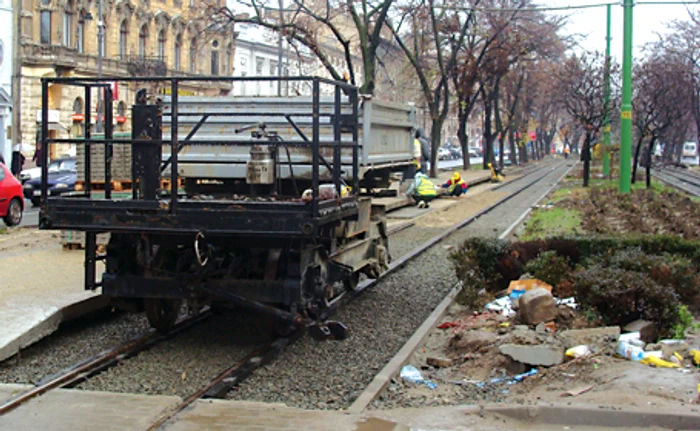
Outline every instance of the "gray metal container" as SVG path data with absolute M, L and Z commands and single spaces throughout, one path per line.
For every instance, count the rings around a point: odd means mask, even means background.
M 305 141 L 285 118 L 288 114 L 310 141 L 312 137 L 312 99 L 308 97 L 240 97 L 224 96 L 218 97 L 180 96 L 178 100 L 178 140 L 183 141 L 200 120 L 203 114 L 220 113 L 234 113 L 236 116 L 212 115 L 192 137 L 192 141 L 251 140 L 251 145 L 255 142 L 248 131 L 236 135 L 235 130 L 251 124 L 264 122 L 269 130 L 276 131 L 287 143 L 299 143 Z M 416 118 L 415 109 L 409 106 L 382 102 L 363 96 L 360 103 L 359 160 L 361 176 L 371 170 L 400 170 L 411 164 L 413 159 L 413 136 Z M 197 145 L 185 145 L 179 155 L 178 172 L 180 176 L 193 179 L 246 179 L 246 164 L 250 159 L 250 146 Z M 289 147 L 294 176 L 298 178 L 309 178 L 311 174 L 311 148 Z M 329 117 L 321 115 L 320 142 L 333 142 L 333 129 Z M 343 177 L 351 180 L 352 152 L 350 148 L 343 148 L 341 154 Z M 279 156 L 278 175 L 282 178 L 290 178 L 289 160 L 285 149 L 280 147 Z M 334 107 L 333 97 L 321 97 L 321 114 L 332 114 Z M 171 116 L 163 115 L 163 138 L 166 143 L 171 139 Z M 333 148 L 323 148 L 321 154 L 332 165 Z M 351 115 L 351 106 L 344 97 L 341 114 Z M 164 98 L 164 110 L 167 114 L 171 109 L 171 97 Z M 322 178 L 327 178 L 330 174 L 322 164 L 320 172 Z M 166 160 L 170 155 L 170 146 L 164 146 L 163 156 Z M 351 134 L 342 134 L 342 142 L 350 143 Z

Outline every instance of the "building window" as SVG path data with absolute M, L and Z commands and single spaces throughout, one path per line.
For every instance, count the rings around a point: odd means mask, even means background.
M 211 75 L 215 76 L 219 75 L 219 54 L 218 50 L 219 44 L 215 39 L 212 43 L 211 60 L 210 68 L 211 70 Z
M 40 28 L 40 42 L 43 44 L 51 44 L 51 11 L 42 10 L 40 14 L 41 25 Z
M 195 73 L 196 69 L 197 53 L 197 40 L 198 39 L 194 38 L 191 40 L 190 49 L 190 73 Z
M 85 116 L 83 100 L 78 96 L 73 103 L 73 114 L 74 136 L 78 137 L 83 136 L 84 129 L 83 125 L 84 125 Z
M 104 57 L 106 56 L 106 40 L 107 28 L 103 23 L 103 34 L 102 39 L 99 43 L 98 49 L 101 56 Z M 99 27 L 98 30 L 99 32 Z
M 63 16 L 63 45 L 67 47 L 73 47 L 72 38 L 73 40 L 73 6 L 71 1 L 69 0 L 66 4 Z
M 50 0 L 42 0 L 41 3 L 41 4 L 46 6 L 50 5 Z
M 146 55 L 147 42 L 148 36 L 148 29 L 147 25 L 144 24 L 141 28 L 139 32 L 139 54 L 140 58 L 145 59 Z
M 226 50 L 226 57 L 225 74 L 227 75 L 231 75 L 232 73 L 231 67 L 232 69 L 233 48 L 231 43 L 229 43 Z
M 270 63 L 269 74 L 271 76 L 277 76 L 278 74 L 278 62 L 276 61 L 272 61 L 271 59 Z M 270 80 L 269 83 L 270 88 L 274 88 L 274 81 Z
M 127 56 L 128 31 L 127 21 L 123 20 L 120 29 L 119 52 L 120 59 L 126 60 Z
M 158 54 L 159 60 L 164 61 L 165 57 L 165 49 L 167 40 L 166 37 L 166 33 L 165 29 L 161 29 L 159 33 L 158 38 Z
M 256 76 L 262 76 L 263 74 L 264 59 L 260 57 L 256 57 Z
M 175 41 L 174 50 L 174 69 L 176 70 L 180 70 L 181 66 L 181 57 L 182 37 L 179 33 L 176 37 Z
M 80 18 L 78 22 L 77 31 L 77 38 L 76 45 L 78 53 L 84 53 L 84 35 L 85 25 L 84 16 L 86 15 L 86 11 L 84 9 L 80 14 Z
M 124 101 L 120 101 L 117 106 L 117 116 L 121 117 L 125 117 L 126 115 L 126 105 Z

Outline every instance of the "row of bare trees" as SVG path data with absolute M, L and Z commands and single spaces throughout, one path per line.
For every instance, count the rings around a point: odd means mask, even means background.
M 469 140 L 467 124 L 475 113 L 483 119 L 484 168 L 493 161 L 497 145 L 500 166 L 508 152 L 512 163 L 521 163 L 548 154 L 556 137 L 576 153 L 582 137 L 581 157 L 584 162 L 584 185 L 588 184 L 592 146 L 600 141 L 606 124 L 605 81 L 610 78 L 612 89 L 609 122 L 615 128 L 619 114 L 619 67 L 610 63 L 610 75 L 606 77 L 606 59 L 599 53 L 570 54 L 568 41 L 557 34 L 566 20 L 533 9 L 532 0 L 291 0 L 271 6 L 263 0 L 239 0 L 233 9 L 211 5 L 202 9 L 219 25 L 250 23 L 278 32 L 294 47 L 311 51 L 334 79 L 347 79 L 365 93 L 384 98 L 398 89 L 399 99 L 425 106 L 430 123 L 432 151 L 431 175 L 436 175 L 438 149 L 443 141 L 442 130 L 447 118 L 453 115 L 458 119 L 457 135 L 464 154 L 464 168 L 469 168 L 468 146 Z M 673 22 L 673 32 L 648 48 L 646 56 L 636 64 L 634 75 L 635 175 L 638 162 L 648 160 L 657 142 L 664 142 L 667 157 L 676 155 L 689 130 L 700 133 L 700 38 L 700 19 L 691 14 L 689 20 Z M 341 53 L 342 63 L 332 60 L 330 52 Z M 531 139 L 527 132 L 535 130 L 534 145 L 526 146 Z
M 469 168 L 467 123 L 476 111 L 483 117 L 484 166 L 494 159 L 494 146 L 499 145 L 499 163 L 503 164 L 506 144 L 510 147 L 511 162 L 516 163 L 545 154 L 562 125 L 560 105 L 553 99 L 555 81 L 551 65 L 563 63 L 567 43 L 557 34 L 565 20 L 532 10 L 532 0 L 315 0 L 287 0 L 285 4 L 269 5 L 262 0 L 240 0 L 233 8 L 211 5 L 202 9 L 219 26 L 240 23 L 255 24 L 279 33 L 294 47 L 304 48 L 313 53 L 332 77 L 339 80 L 345 77 L 365 94 L 375 94 L 381 98 L 398 88 L 403 100 L 425 106 L 430 123 L 432 151 L 431 175 L 435 175 L 438 150 L 443 140 L 442 131 L 447 117 L 453 115 L 459 120 L 457 133 L 464 155 L 464 167 Z M 526 150 L 527 130 L 537 128 L 537 142 L 529 155 Z M 341 52 L 344 61 L 341 66 L 331 58 L 330 51 Z

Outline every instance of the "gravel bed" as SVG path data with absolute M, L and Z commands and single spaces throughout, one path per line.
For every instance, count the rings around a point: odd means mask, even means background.
M 84 318 L 62 325 L 57 332 L 35 344 L 21 351 L 16 355 L 0 363 L 0 382 L 9 383 L 27 383 L 32 384 L 47 376 L 57 373 L 76 363 L 138 336 L 148 329 L 149 325 L 143 314 L 117 313 L 106 311 L 103 315 L 91 318 Z
M 174 395 L 185 397 L 200 389 L 223 370 L 233 365 L 247 354 L 255 347 L 270 339 L 272 332 L 271 322 L 263 321 L 250 312 L 243 310 L 229 310 L 216 315 L 169 340 L 159 343 L 152 348 L 111 368 L 79 385 L 78 389 L 143 394 Z
M 505 204 L 497 211 L 481 218 L 423 254 L 399 271 L 391 275 L 340 310 L 333 318 L 347 324 L 351 330 L 350 336 L 342 342 L 316 342 L 306 336 L 290 347 L 277 361 L 261 369 L 228 394 L 230 399 L 278 402 L 300 408 L 323 409 L 347 408 L 372 380 L 377 372 L 389 361 L 457 281 L 452 266 L 442 245 L 458 245 L 470 236 L 494 236 L 506 229 L 524 210 L 561 176 L 564 164 L 557 163 L 558 170 L 549 173 L 545 179 Z M 414 227 L 390 238 L 392 254 L 398 258 L 401 250 L 409 251 L 414 237 L 419 242 L 435 235 L 430 228 L 424 233 Z M 523 184 L 510 186 L 517 190 Z M 510 191 L 508 186 L 502 190 Z

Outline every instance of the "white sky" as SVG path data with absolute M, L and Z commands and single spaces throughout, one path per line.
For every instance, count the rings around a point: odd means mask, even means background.
M 687 20 L 687 6 L 683 5 L 655 5 L 637 4 L 634 8 L 633 31 L 633 39 L 635 58 L 641 54 L 641 47 L 646 43 L 658 40 L 656 33 L 667 33 L 665 24 L 675 19 Z M 560 15 L 570 15 L 569 20 L 562 33 L 567 34 L 577 33 L 587 35 L 581 42 L 582 47 L 587 50 L 598 50 L 604 53 L 605 49 L 606 23 L 607 10 L 605 6 L 592 8 L 568 11 L 554 12 Z M 612 7 L 612 33 L 611 54 L 620 64 L 622 59 L 623 17 L 623 9 L 618 0 Z M 613 2 L 609 0 L 540 0 L 541 5 L 559 7 L 597 4 Z M 700 5 L 688 6 L 696 11 L 700 9 Z

